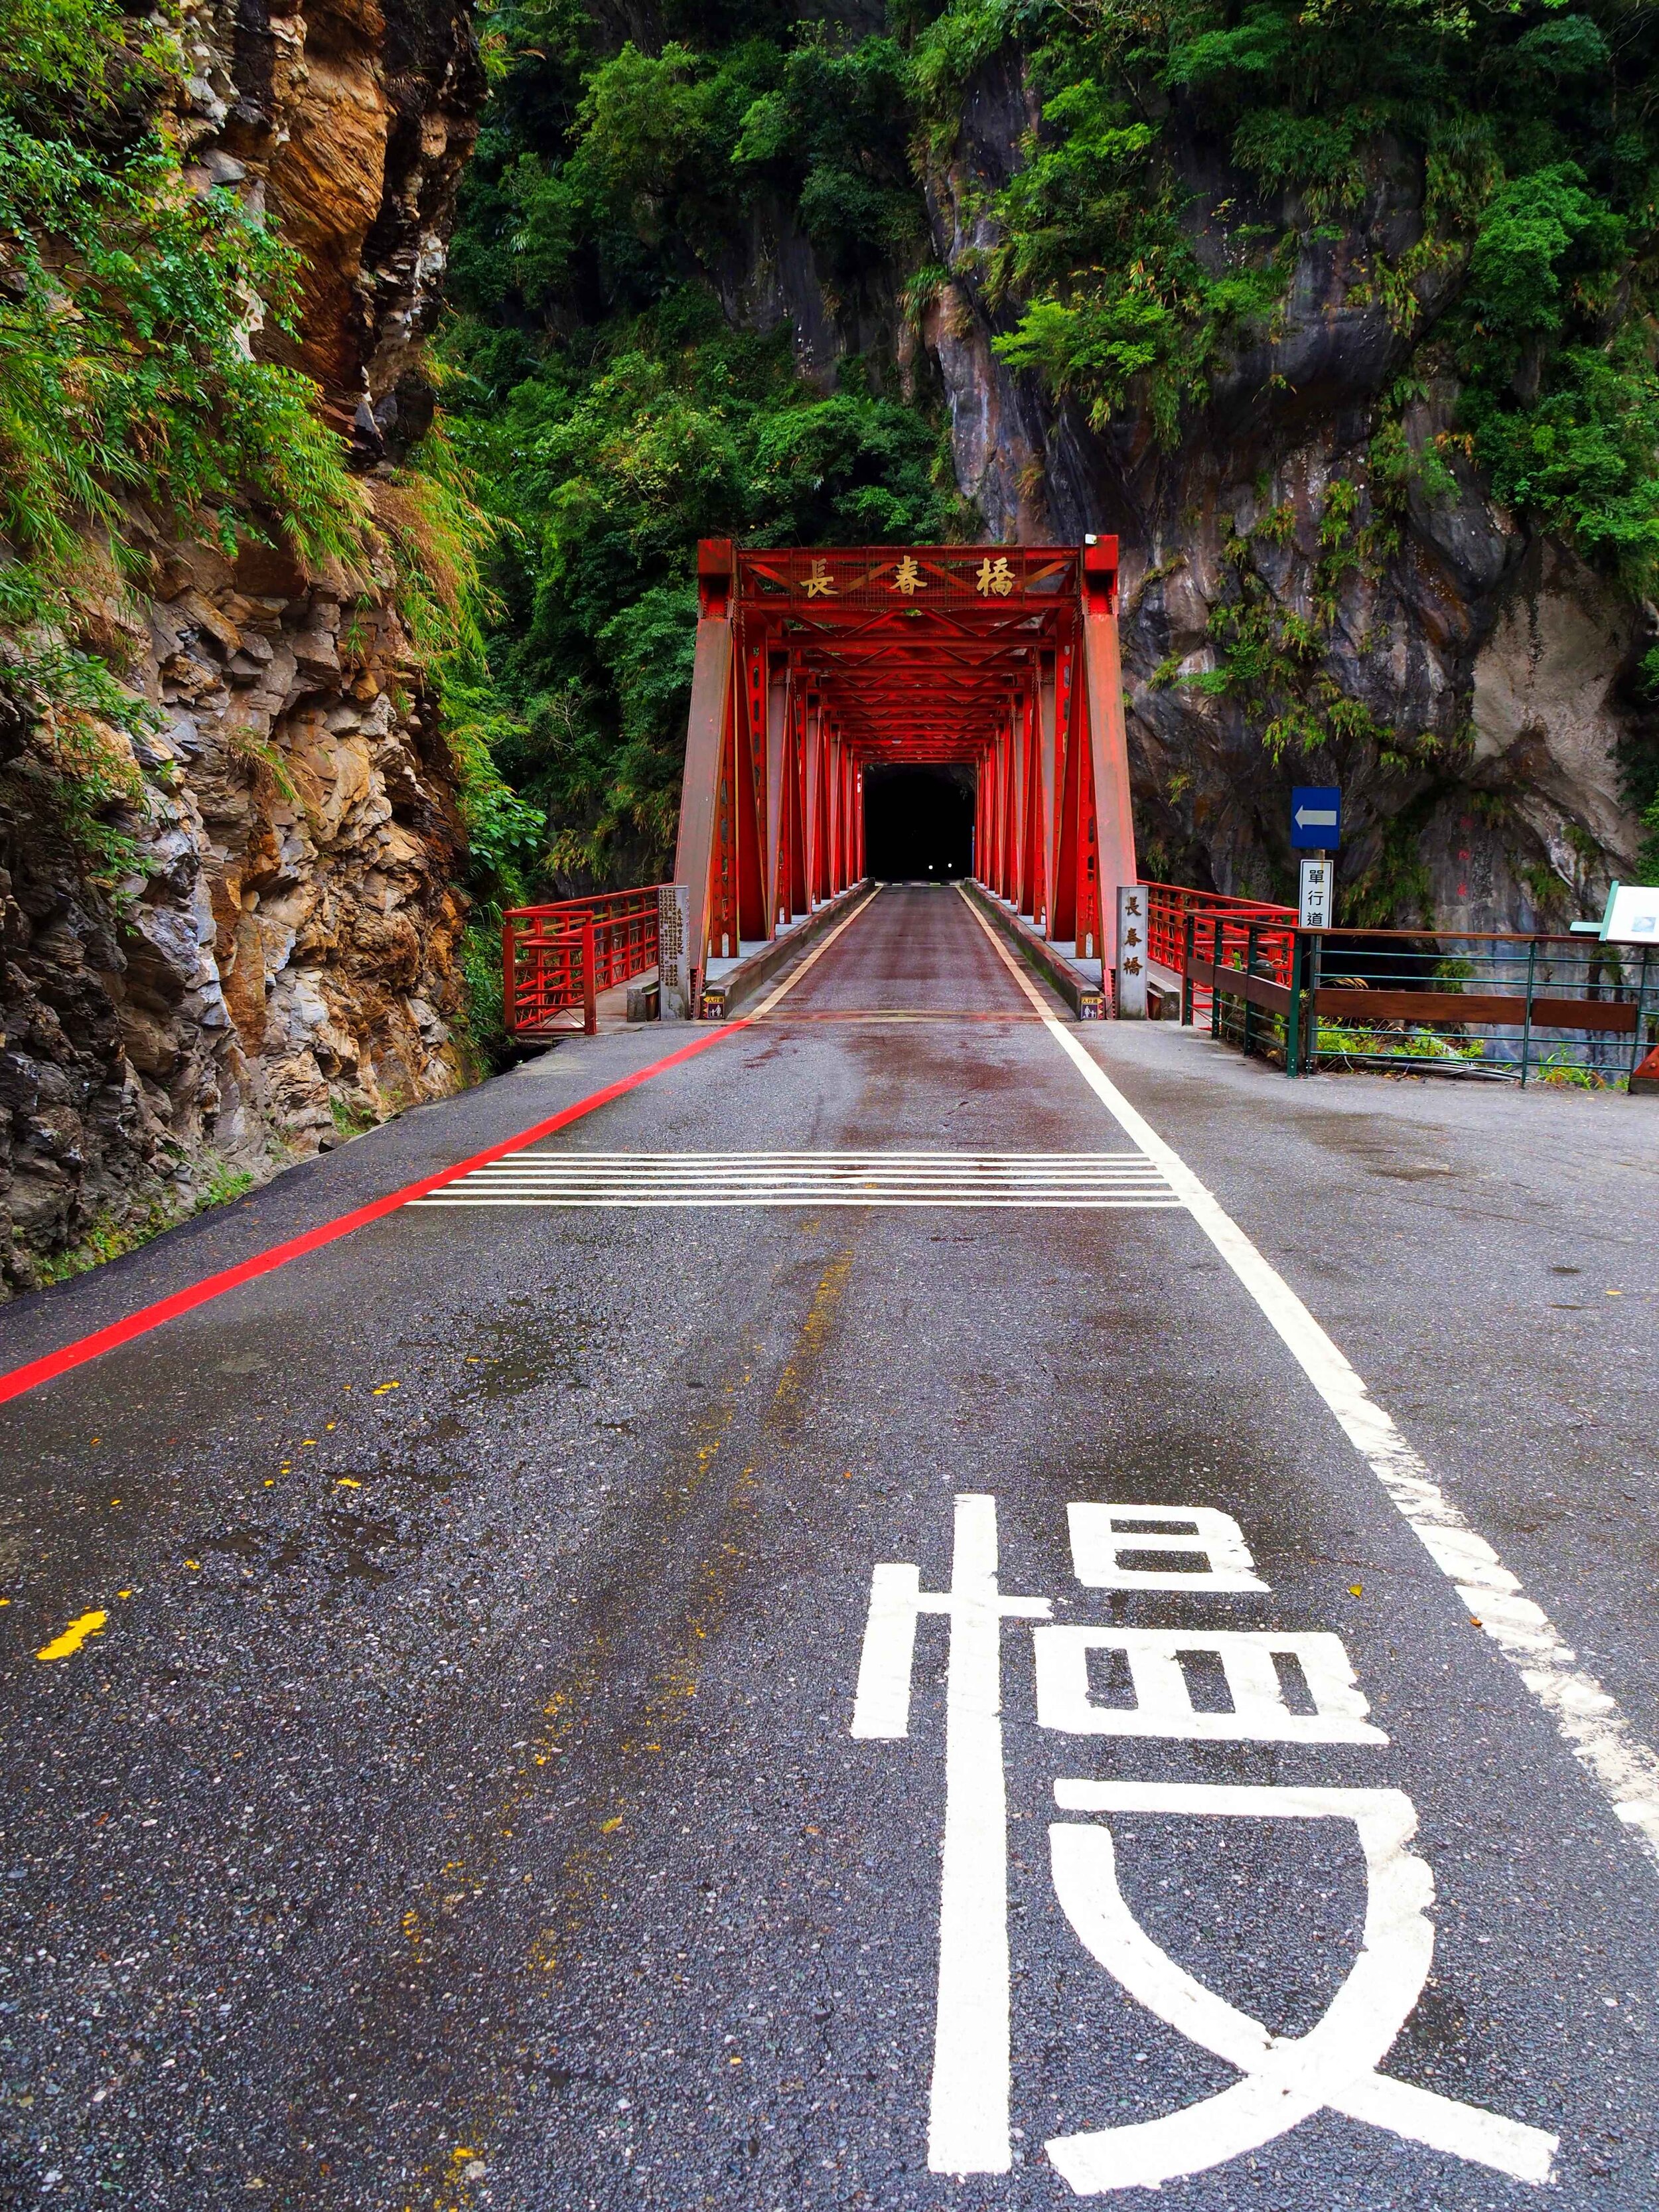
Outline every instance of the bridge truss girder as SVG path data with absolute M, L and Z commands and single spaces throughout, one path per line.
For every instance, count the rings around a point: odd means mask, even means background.
M 706 539 L 698 550 L 699 617 L 675 878 L 690 886 L 695 990 L 701 990 L 709 960 L 734 956 L 844 890 L 864 874 L 864 776 L 872 765 L 957 763 L 975 769 L 975 876 L 1057 941 L 1113 964 L 1117 885 L 1136 880 L 1118 641 L 1116 539 L 1098 538 L 1077 548 L 939 547 L 750 550 Z

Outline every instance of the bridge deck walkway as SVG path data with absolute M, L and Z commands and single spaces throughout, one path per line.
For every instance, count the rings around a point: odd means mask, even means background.
M 61 2204 L 358 2206 L 1029 2208 L 1068 2202 L 1066 2138 L 1158 2120 L 1246 2078 L 1194 2036 L 1170 1961 L 1273 2031 L 1312 2029 L 1358 1958 L 1368 1878 L 1352 1820 L 1238 1790 L 1402 1792 L 1437 1888 L 1434 1976 L 1413 2008 L 1410 1909 L 1378 1936 L 1407 2027 L 1382 2039 L 1384 2075 L 1428 2093 L 1380 2126 L 1362 2036 L 1322 2059 L 1328 2108 L 1237 2151 L 1237 2104 L 1104 2147 L 1121 2173 L 1162 2160 L 1200 2212 L 1534 2203 L 1540 2137 L 1468 2119 L 1468 2106 L 1559 2137 L 1559 2201 L 1600 2209 L 1656 2204 L 1654 1860 L 1310 1382 L 1318 1359 L 1181 1178 L 1189 1170 L 1337 1343 L 1443 1487 L 1650 1743 L 1657 1736 L 1654 1165 L 1631 1103 L 1323 1077 L 1297 1087 L 1162 1026 L 1049 1024 L 954 892 L 884 890 L 773 1012 L 530 1148 L 567 1201 L 409 1206 L 0 1408 L 7 1450 L 4 1711 L 10 2091 L 7 2182 Z M 5 1314 L 8 1357 L 21 1360 L 526 1127 L 664 1054 L 658 1029 L 574 1042 L 514 1075 L 388 1127 L 113 1267 Z M 863 1735 L 852 1733 L 874 1566 L 904 1562 L 958 1614 L 918 1621 L 908 1735 L 892 1735 L 896 1665 L 878 1636 Z M 1149 1569 L 1198 1586 L 1099 1588 L 1103 1505 L 1190 1512 Z M 742 1155 L 726 1205 L 594 1203 L 623 1175 L 670 1199 L 688 1154 Z M 1000 1591 L 1053 1609 L 1000 1630 L 1000 1819 L 983 1507 L 994 1498 Z M 1122 1899 L 1166 1963 L 1091 1956 L 1118 1895 L 1089 1836 L 1111 1832 Z M 939 1154 L 994 1180 L 999 1204 L 932 1203 Z M 908 1154 L 909 1188 L 846 1202 L 871 1154 Z M 1215 1589 L 1224 1514 L 1266 1589 Z M 33 1656 L 90 1610 L 108 1616 L 71 1658 Z M 817 1183 L 781 1204 L 775 1180 L 804 1154 Z M 1130 1179 L 1110 1206 L 1054 1176 Z M 936 2157 L 1006 2165 L 957 2181 L 928 2171 Z M 935 2074 L 940 1945 L 953 1972 Z

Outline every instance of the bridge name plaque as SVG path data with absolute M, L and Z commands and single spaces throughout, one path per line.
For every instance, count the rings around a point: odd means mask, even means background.
M 687 947 L 690 938 L 690 887 L 682 882 L 659 886 L 658 977 L 659 1019 L 679 1020 L 690 1018 L 690 979 L 688 970 Z

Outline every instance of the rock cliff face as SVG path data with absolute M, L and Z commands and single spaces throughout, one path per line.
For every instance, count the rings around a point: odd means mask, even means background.
M 452 885 L 460 845 L 453 775 L 386 579 L 369 592 L 257 544 L 230 561 L 215 549 L 169 542 L 137 513 L 129 535 L 149 560 L 149 597 L 108 605 L 127 679 L 161 709 L 161 728 L 135 740 L 103 733 L 143 770 L 147 805 L 127 817 L 143 866 L 113 899 L 89 888 L 82 862 L 39 804 L 40 731 L 0 730 L 0 1270 L 9 1288 L 40 1280 L 76 1249 L 115 1249 L 145 1226 L 185 1212 L 239 1171 L 255 1176 L 465 1079 L 455 951 L 462 905 Z M 197 187 L 230 183 L 267 211 L 304 258 L 298 341 L 255 331 L 319 380 L 331 418 L 352 440 L 369 483 L 425 428 L 432 405 L 415 350 L 435 304 L 453 186 L 470 146 L 482 84 L 466 13 L 447 0 L 350 0 L 293 11 L 256 0 L 187 14 L 188 108 L 178 119 Z
M 746 262 L 721 280 L 728 313 L 765 328 L 787 319 L 803 370 L 828 386 L 848 355 L 945 402 L 957 480 L 993 539 L 1075 542 L 1086 532 L 1116 533 L 1123 543 L 1123 643 L 1133 774 L 1143 871 L 1231 891 L 1282 898 L 1295 895 L 1285 793 L 1312 775 L 1293 744 L 1276 761 L 1262 745 L 1263 707 L 1219 687 L 1212 615 L 1239 599 L 1241 571 L 1267 614 L 1321 621 L 1323 666 L 1369 723 L 1338 755 L 1347 813 L 1342 870 L 1350 916 L 1370 925 L 1493 930 L 1553 927 L 1601 908 L 1612 876 L 1632 877 L 1644 831 L 1622 795 L 1619 748 L 1652 721 L 1632 680 L 1654 628 L 1565 549 L 1492 504 L 1454 434 L 1456 386 L 1442 375 L 1404 412 L 1406 447 L 1440 452 L 1449 483 L 1386 514 L 1368 455 L 1382 402 L 1446 302 L 1430 295 L 1409 337 L 1364 297 L 1357 275 L 1370 256 L 1397 259 L 1423 233 L 1422 176 L 1412 163 L 1380 156 L 1368 205 L 1346 226 L 1310 226 L 1274 337 L 1231 360 L 1172 448 L 1130 410 L 1104 433 L 996 358 L 992 341 L 1018 321 L 1018 301 L 990 302 L 980 276 L 998 241 L 990 205 L 1019 167 L 1039 112 L 1017 50 L 1007 48 L 969 87 L 954 154 L 926 179 L 933 255 L 951 277 L 907 319 L 902 272 L 874 270 L 857 295 L 825 283 L 786 207 L 757 210 Z M 1270 230 L 1300 213 L 1291 199 L 1252 204 L 1248 180 L 1193 148 L 1187 177 L 1200 252 L 1218 266 L 1226 252 L 1214 211 L 1247 208 Z M 1322 530 L 1334 484 L 1359 487 L 1352 531 L 1371 533 L 1381 550 L 1334 569 Z
M 1293 896 L 1284 799 L 1299 756 L 1268 758 L 1246 702 L 1191 683 L 1218 667 L 1212 613 L 1237 598 L 1241 546 L 1249 546 L 1249 583 L 1267 609 L 1313 620 L 1331 571 L 1320 530 L 1334 480 L 1360 486 L 1354 530 L 1376 523 L 1383 501 L 1367 461 L 1378 400 L 1403 368 L 1410 347 L 1379 305 L 1352 304 L 1353 271 L 1363 253 L 1398 255 L 1422 234 L 1421 179 L 1407 164 L 1383 168 L 1358 222 L 1303 250 L 1275 338 L 1238 356 L 1213 384 L 1210 405 L 1170 450 L 1129 416 L 1103 434 L 998 362 L 990 342 L 1015 319 L 987 302 L 975 271 L 989 238 L 982 210 L 1019 165 L 1018 140 L 1036 117 L 1016 58 L 1003 58 L 971 88 L 956 157 L 930 181 L 933 244 L 954 280 L 928 311 L 924 334 L 948 400 L 958 478 L 994 535 L 1030 542 L 1115 532 L 1123 542 L 1123 647 L 1129 735 L 1143 872 L 1255 896 Z M 1601 908 L 1610 877 L 1632 878 L 1644 830 L 1622 797 L 1618 754 L 1644 716 L 1631 679 L 1651 635 L 1641 619 L 1569 552 L 1494 506 L 1451 438 L 1455 386 L 1442 380 L 1407 409 L 1402 428 L 1411 451 L 1437 442 L 1454 483 L 1431 498 L 1414 489 L 1376 557 L 1340 570 L 1325 651 L 1330 674 L 1387 737 L 1355 742 L 1340 762 L 1347 820 L 1341 876 L 1367 924 L 1479 930 L 1550 928 Z M 1248 202 L 1245 180 L 1194 157 L 1191 184 L 1200 252 L 1221 252 L 1208 210 Z M 1439 305 L 1431 297 L 1413 341 L 1420 345 Z M 1292 210 L 1284 203 L 1261 210 L 1273 222 Z

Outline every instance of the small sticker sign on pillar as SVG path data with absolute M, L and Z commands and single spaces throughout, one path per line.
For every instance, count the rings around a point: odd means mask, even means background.
M 691 1005 L 690 886 L 684 883 L 672 883 L 659 887 L 659 955 L 658 963 L 659 1018 L 665 1020 L 690 1019 L 694 1009 Z
M 1114 1009 L 1119 1019 L 1145 1019 L 1147 1012 L 1147 969 L 1146 965 L 1148 899 L 1146 885 L 1121 885 L 1118 891 L 1117 965 L 1115 973 Z

